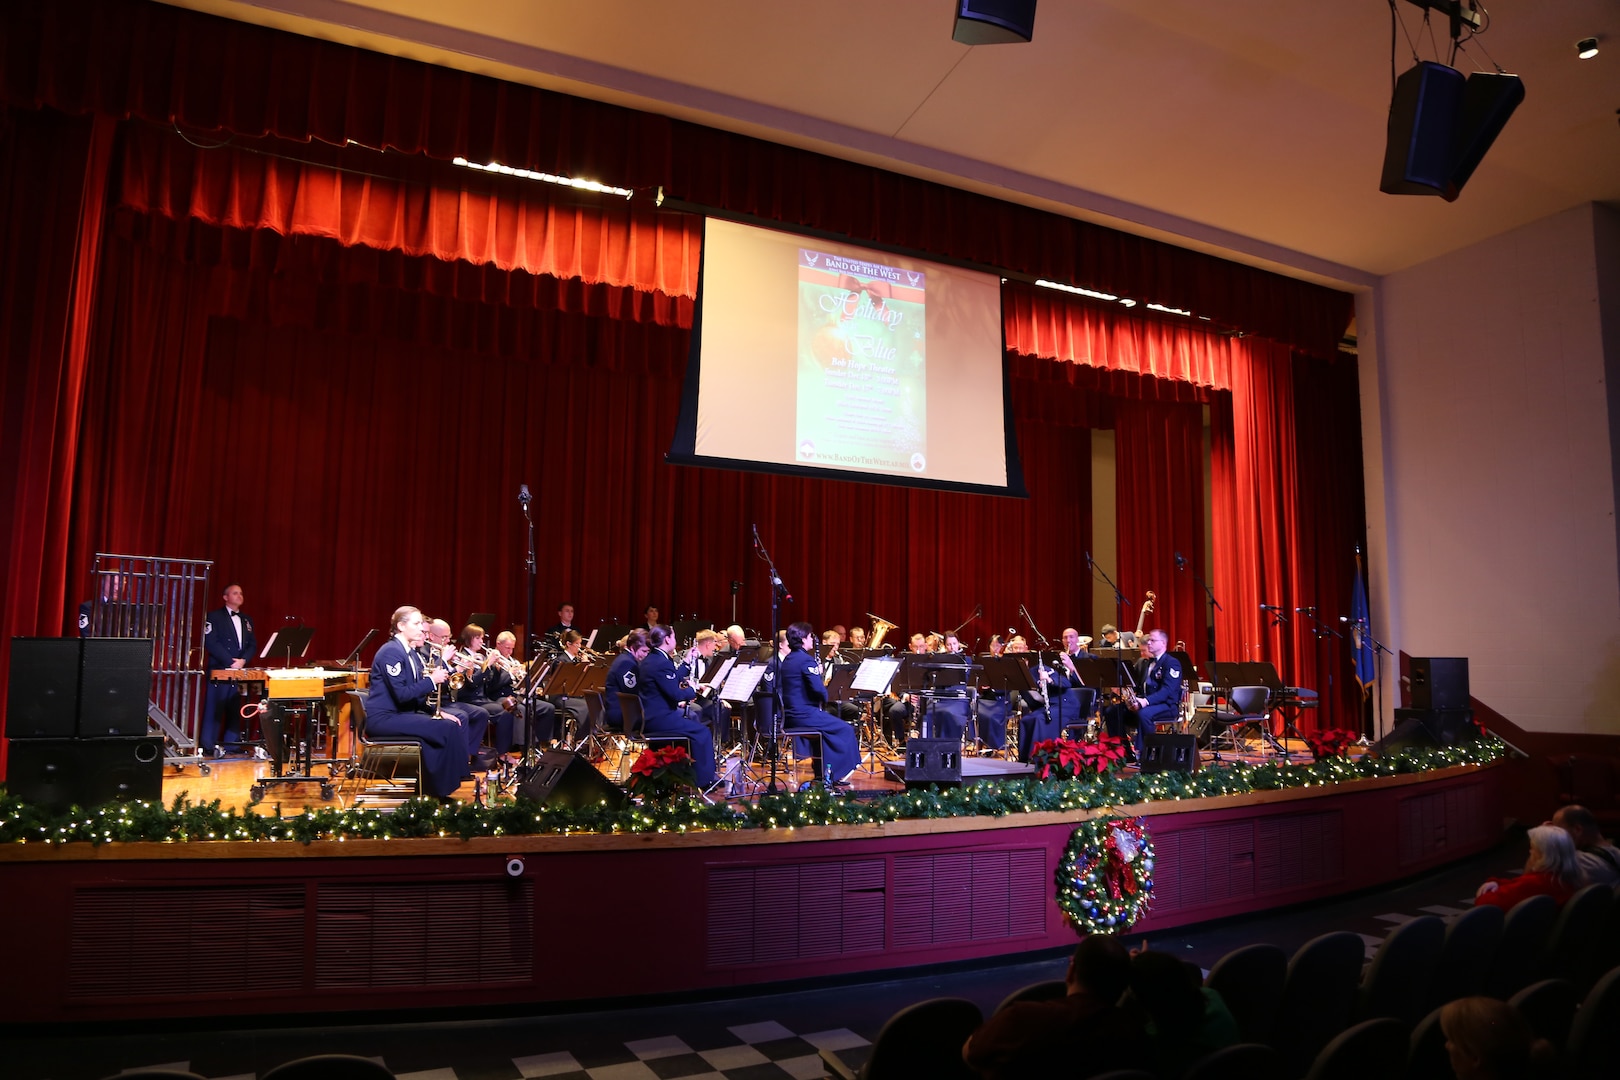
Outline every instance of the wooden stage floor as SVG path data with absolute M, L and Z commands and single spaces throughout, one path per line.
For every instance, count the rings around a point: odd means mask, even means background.
M 218 799 L 224 809 L 250 810 L 264 814 L 293 814 L 306 808 L 345 807 L 352 804 L 354 792 L 345 787 L 341 779 L 329 780 L 330 767 L 319 763 L 313 767 L 314 777 L 306 783 L 269 783 L 262 799 L 255 801 L 251 791 L 271 774 L 271 762 L 239 756 L 210 760 L 208 775 L 201 775 L 196 765 L 179 769 L 165 768 L 163 798 L 166 804 L 183 795 L 194 803 L 206 804 Z M 886 778 L 883 763 L 868 755 L 849 781 L 856 794 L 899 791 L 904 787 L 900 782 Z M 733 786 L 733 799 L 748 799 L 760 794 L 768 777 L 768 769 L 756 761 Z M 1222 763 L 1264 764 L 1276 759 L 1258 740 L 1241 744 L 1239 753 L 1222 752 Z M 778 762 L 778 785 L 791 789 L 810 780 L 813 774 L 807 762 L 795 768 L 785 760 Z M 597 766 L 612 778 L 622 775 L 629 765 L 612 752 Z M 1302 741 L 1284 740 L 1294 763 L 1310 763 L 1312 755 Z M 454 795 L 460 801 L 474 801 L 478 794 L 476 782 L 468 779 Z M 366 796 L 362 804 L 387 810 L 400 800 Z M 1208 750 L 1200 753 L 1200 768 L 1216 765 Z M 322 781 L 326 781 L 333 797 L 322 799 Z M 489 782 L 487 799 L 494 796 L 495 785 Z

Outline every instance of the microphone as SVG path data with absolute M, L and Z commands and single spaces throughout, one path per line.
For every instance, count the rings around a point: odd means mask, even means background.
M 773 587 L 780 591 L 784 600 L 789 603 L 793 602 L 792 594 L 788 593 L 780 576 L 774 569 L 770 570 L 769 574 Z
M 528 485 L 525 483 L 520 485 L 519 499 L 520 505 L 527 507 L 533 499 Z
M 1174 554 L 1174 560 L 1178 570 L 1185 570 L 1187 565 L 1187 560 L 1181 552 L 1177 551 Z
M 1088 566 L 1092 565 L 1093 561 L 1091 554 L 1088 549 L 1085 553 L 1085 556 Z
M 1310 613 L 1314 614 L 1317 610 L 1315 606 L 1309 606 L 1305 607 L 1297 607 L 1294 609 L 1296 613 Z
M 1260 610 L 1276 612 L 1280 612 L 1284 609 L 1278 606 L 1261 603 L 1259 605 Z

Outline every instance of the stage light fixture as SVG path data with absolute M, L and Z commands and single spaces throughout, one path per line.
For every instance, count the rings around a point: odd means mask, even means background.
M 453 159 L 453 164 L 474 170 L 511 176 L 599 193 L 618 195 L 628 200 L 634 195 L 633 190 L 603 184 L 596 181 L 568 177 L 509 166 L 494 162 L 480 164 L 458 156 Z
M 1037 0 L 953 0 L 955 19 L 952 36 L 955 41 L 972 46 L 989 44 L 1029 42 L 1032 38 Z
M 1599 51 L 1599 40 L 1595 37 L 1588 37 L 1577 42 L 1576 47 L 1578 58 L 1584 60 L 1595 57 Z

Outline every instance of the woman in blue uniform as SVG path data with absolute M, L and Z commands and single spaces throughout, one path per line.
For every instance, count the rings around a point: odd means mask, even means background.
M 416 650 L 426 637 L 421 611 L 407 605 L 396 610 L 391 620 L 396 632 L 378 651 L 371 669 L 366 708 L 365 730 L 369 736 L 411 738 L 420 743 L 424 789 L 446 801 L 458 788 L 467 769 L 467 744 L 462 726 L 453 720 L 437 719 L 427 713 L 427 697 L 449 675 L 445 667 L 426 671 Z
M 673 630 L 659 625 L 648 632 L 647 638 L 651 648 L 639 665 L 637 676 L 637 692 L 641 700 L 645 734 L 681 736 L 688 738 L 695 771 L 700 789 L 707 789 L 715 783 L 716 769 L 713 736 L 710 728 L 682 709 L 682 704 L 695 698 L 697 693 L 688 681 L 690 673 L 686 665 L 676 666 L 673 659 L 675 640 Z
M 860 762 L 858 734 L 849 722 L 822 710 L 828 696 L 814 651 L 817 640 L 812 626 L 805 622 L 795 622 L 787 628 L 787 654 L 781 665 L 781 692 L 787 728 L 812 728 L 821 732 L 823 761 L 818 764 L 822 775 L 831 786 L 842 787 Z
M 638 667 L 649 651 L 646 631 L 634 629 L 623 639 L 621 652 L 612 660 L 605 682 L 605 688 L 601 697 L 603 726 L 607 734 L 620 734 L 624 728 L 622 707 L 619 700 L 619 693 L 638 694 Z

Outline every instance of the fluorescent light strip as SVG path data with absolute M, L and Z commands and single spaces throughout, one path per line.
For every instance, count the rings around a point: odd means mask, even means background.
M 475 170 L 513 176 L 587 191 L 617 195 L 629 200 L 634 194 L 633 190 L 603 184 L 596 181 L 572 178 L 503 165 L 495 162 L 480 164 L 461 157 L 455 157 L 452 164 Z
M 1145 305 L 1148 309 L 1180 316 L 1191 317 L 1193 313 L 1189 310 L 1181 309 L 1150 302 Z

